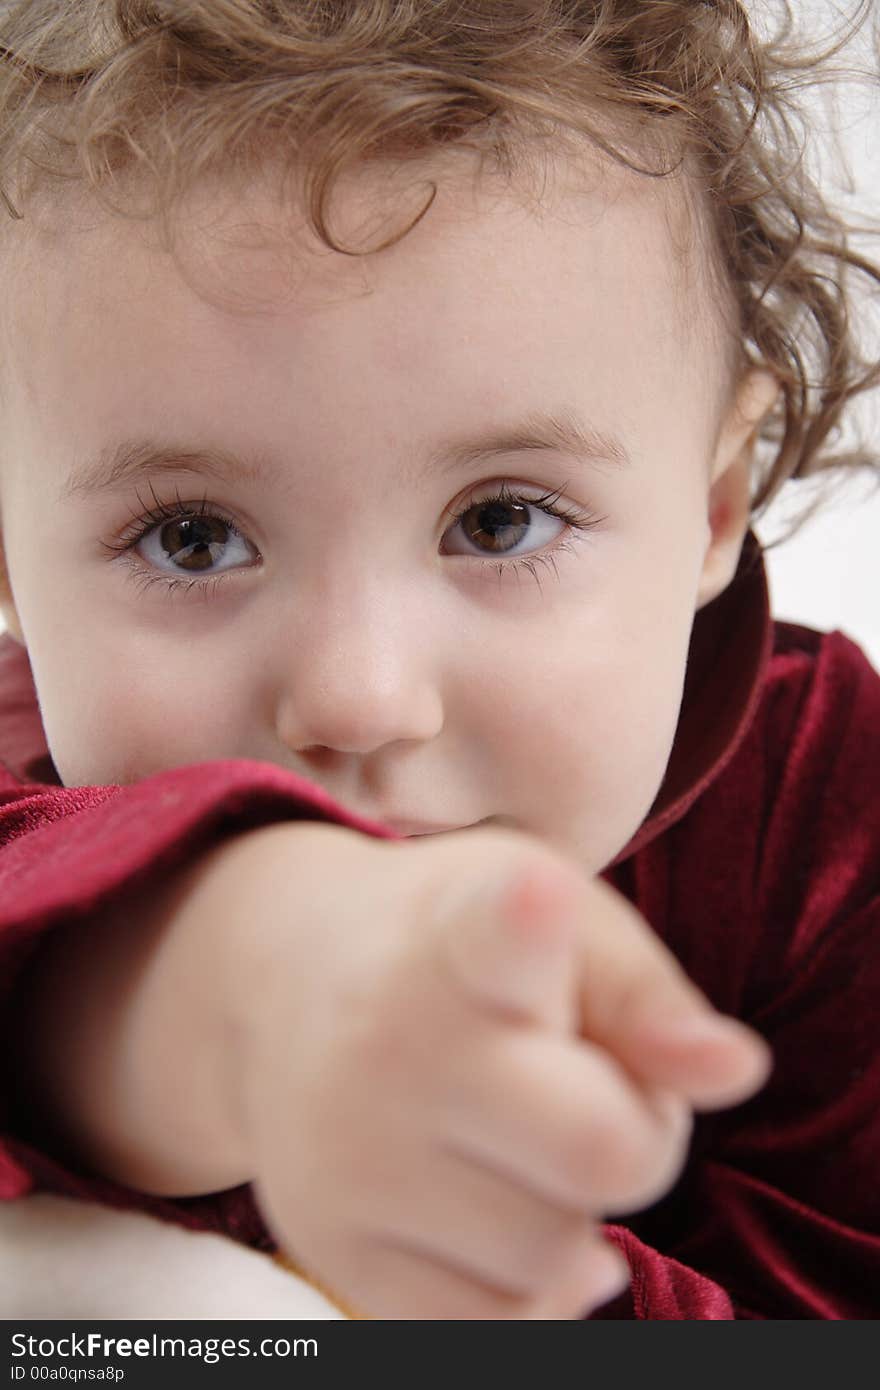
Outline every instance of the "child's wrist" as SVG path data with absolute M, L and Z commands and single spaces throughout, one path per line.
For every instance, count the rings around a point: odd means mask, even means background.
M 223 924 L 217 938 L 217 1015 L 210 1033 L 216 1038 L 213 1091 L 217 1098 L 217 1131 L 226 1165 L 240 1174 L 239 1182 L 251 1181 L 259 1176 L 259 1134 L 264 1116 L 273 1114 L 279 1103 L 270 1079 L 275 1073 L 272 1061 L 280 1047 L 298 1055 L 306 1044 L 296 1023 L 315 1005 L 315 969 L 310 969 L 305 917 L 297 909 L 307 897 L 308 878 L 331 836 L 334 852 L 341 836 L 353 834 L 341 827 L 307 822 L 285 822 L 260 828 L 225 845 L 211 889 L 216 896 L 216 921 Z

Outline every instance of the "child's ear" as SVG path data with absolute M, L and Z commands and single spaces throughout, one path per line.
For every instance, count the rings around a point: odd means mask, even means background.
M 0 611 L 7 630 L 12 637 L 22 645 L 25 645 L 20 623 L 8 576 L 5 554 L 3 547 L 2 534 L 0 534 Z
M 779 383 L 766 369 L 752 368 L 742 379 L 721 428 L 712 465 L 710 490 L 708 496 L 708 522 L 710 534 L 701 575 L 696 606 L 701 608 L 724 591 L 735 575 L 744 538 L 749 526 L 754 448 L 760 426 L 773 407 L 779 395 Z

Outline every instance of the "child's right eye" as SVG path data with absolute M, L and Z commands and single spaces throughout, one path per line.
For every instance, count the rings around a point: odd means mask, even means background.
M 159 569 L 164 558 L 183 568 L 183 572 L 196 574 L 209 569 L 213 563 L 224 559 L 223 549 L 229 546 L 231 536 L 245 552 L 243 559 L 249 558 L 250 547 L 230 519 L 209 513 L 204 515 L 182 515 L 173 520 L 145 527 L 138 538 L 129 544 L 142 546 L 147 559 Z
M 206 497 L 196 506 L 182 502 L 179 496 L 173 507 L 161 501 L 154 495 L 155 507 L 133 515 L 131 522 L 114 543 L 105 543 L 105 548 L 125 558 L 134 575 L 146 585 L 159 582 L 172 589 L 184 583 L 186 588 L 205 586 L 208 580 L 215 582 L 259 555 L 243 535 L 232 519 L 218 512 L 211 511 Z M 219 570 L 212 567 L 213 563 L 224 558 L 224 548 L 229 546 L 231 539 L 239 551 L 234 566 Z M 147 564 L 139 563 L 138 547 L 143 547 Z M 163 563 L 173 562 L 177 568 L 165 569 Z

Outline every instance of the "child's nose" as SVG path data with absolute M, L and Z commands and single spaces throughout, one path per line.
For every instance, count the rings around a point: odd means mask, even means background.
M 439 664 L 430 650 L 428 635 L 402 632 L 397 624 L 381 633 L 373 622 L 355 632 L 341 625 L 310 634 L 299 651 L 287 651 L 277 717 L 278 738 L 296 753 L 317 748 L 366 755 L 394 742 L 432 740 L 443 727 L 444 717 Z

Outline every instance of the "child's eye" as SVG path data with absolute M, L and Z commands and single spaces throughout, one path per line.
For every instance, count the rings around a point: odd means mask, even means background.
M 516 561 L 526 554 L 530 557 L 540 558 L 537 554 L 572 529 L 583 531 L 596 527 L 602 519 L 588 512 L 559 505 L 560 492 L 529 497 L 513 492 L 505 482 L 491 495 L 476 499 L 470 495 L 465 506 L 456 513 L 453 525 L 444 537 L 444 547 L 457 532 L 465 543 L 465 550 L 448 550 L 444 553 L 463 554 L 488 559 Z
M 169 589 L 198 587 L 205 590 L 209 581 L 217 582 L 227 574 L 259 556 L 230 518 L 209 510 L 206 497 L 196 506 L 184 504 L 178 496 L 176 506 L 169 506 L 156 498 L 154 492 L 154 507 L 134 516 L 128 527 L 116 541 L 104 547 L 123 554 L 135 575 L 145 586 L 157 581 Z
M 171 561 L 180 570 L 195 575 L 216 567 L 220 562 L 232 558 L 236 563 L 248 558 L 248 547 L 232 523 L 221 516 L 207 515 L 182 515 L 173 520 L 154 526 L 144 532 L 139 542 L 143 557 L 160 569 L 164 560 Z M 233 553 L 231 558 L 227 553 L 231 546 Z

